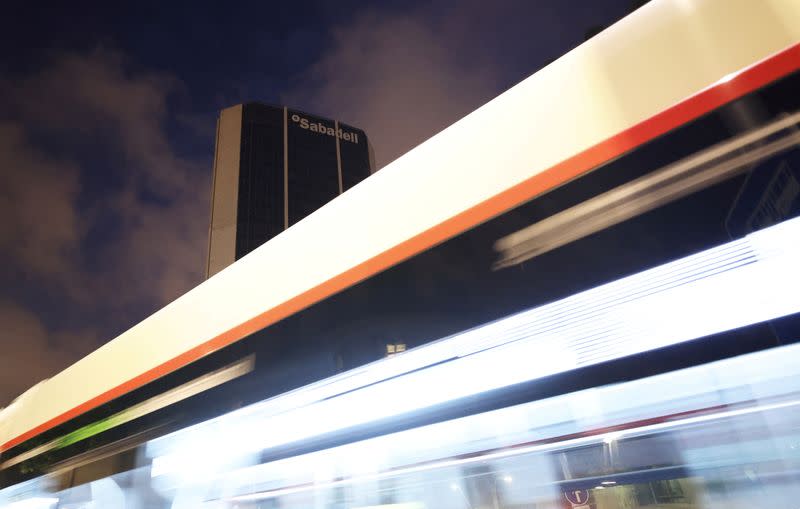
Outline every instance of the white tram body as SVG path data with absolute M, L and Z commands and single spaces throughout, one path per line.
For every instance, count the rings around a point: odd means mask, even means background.
M 738 79 L 755 66 L 797 46 L 800 41 L 800 2 L 793 0 L 655 0 L 635 12 L 386 166 L 378 173 L 54 377 L 32 388 L 0 413 L 0 450 L 4 450 L 221 348 L 496 215 L 557 186 L 714 107 L 739 88 L 758 87 L 759 76 Z

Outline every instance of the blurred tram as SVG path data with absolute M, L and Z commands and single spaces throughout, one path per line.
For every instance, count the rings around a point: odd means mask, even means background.
M 302 221 L 58 375 L 30 389 L 0 413 L 0 508 L 137 508 L 502 509 L 711 508 L 792 507 L 800 498 L 800 152 L 800 4 L 794 0 L 655 0 L 414 149 Z

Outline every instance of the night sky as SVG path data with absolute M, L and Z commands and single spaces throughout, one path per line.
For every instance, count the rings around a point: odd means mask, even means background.
M 585 40 L 585 35 L 624 16 L 635 2 L 628 0 L 571 0 L 427 2 L 407 1 L 368 3 L 341 0 L 296 2 L 134 2 L 125 7 L 113 2 L 25 2 L 5 7 L 0 20 L 0 218 L 0 407 L 33 384 L 61 370 L 201 282 L 206 255 L 214 127 L 218 109 L 253 100 L 282 104 L 337 119 L 365 129 L 374 145 L 378 166 L 385 164 Z

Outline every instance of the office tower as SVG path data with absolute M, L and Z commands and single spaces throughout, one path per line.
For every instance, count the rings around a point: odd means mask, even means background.
M 287 108 L 248 102 L 221 110 L 217 124 L 207 276 L 213 275 L 303 218 L 371 174 L 374 169 L 371 147 L 363 130 L 338 122 Z

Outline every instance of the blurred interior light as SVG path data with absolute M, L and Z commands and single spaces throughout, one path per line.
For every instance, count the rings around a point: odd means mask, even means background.
M 634 381 L 594 388 L 380 436 L 286 458 L 263 462 L 226 472 L 215 478 L 214 485 L 226 487 L 225 499 L 236 501 L 259 500 L 287 495 L 379 481 L 383 479 L 444 469 L 459 469 L 465 465 L 497 460 L 520 454 L 556 451 L 561 449 L 603 444 L 604 430 L 613 425 L 627 437 L 635 438 L 653 433 L 668 433 L 683 426 L 716 425 L 713 421 L 742 415 L 796 409 L 800 404 L 796 399 L 800 391 L 800 343 L 744 355 Z M 380 471 L 356 476 L 349 470 L 351 452 L 371 449 L 381 460 Z M 669 416 L 677 412 L 687 416 L 678 420 L 670 419 L 643 427 L 629 426 L 656 415 Z M 751 394 L 758 394 L 761 401 L 784 401 L 772 406 L 752 406 Z M 598 404 L 585 413 L 587 399 Z M 519 449 L 512 446 L 522 442 L 531 446 Z M 736 408 L 721 413 L 709 409 Z M 585 435 L 564 441 L 559 437 Z M 444 483 L 444 490 L 454 482 L 451 478 Z M 510 471 L 500 471 L 497 482 Z M 602 415 L 602 423 L 591 418 Z M 0 490 L 0 507 L 4 507 L 2 494 Z
M 603 436 L 589 435 L 555 442 L 547 441 L 543 443 L 522 447 L 504 448 L 498 451 L 461 458 L 439 460 L 406 467 L 392 469 L 363 476 L 345 477 L 325 484 L 311 484 L 290 488 L 283 488 L 252 492 L 228 497 L 228 502 L 251 502 L 269 499 L 291 494 L 360 483 L 416 473 L 433 471 L 445 468 L 458 468 L 468 464 L 483 463 L 536 452 L 553 451 L 573 447 L 581 447 L 600 442 Z M 793 400 L 765 405 L 761 405 L 673 420 L 637 427 L 627 432 L 631 436 L 644 436 L 648 434 L 663 432 L 697 424 L 728 419 L 735 416 L 758 414 L 779 409 L 792 409 L 800 407 L 800 401 Z M 463 494 L 460 485 L 454 482 L 450 484 L 451 490 Z M 314 455 L 327 455 L 331 453 L 331 449 L 310 453 Z M 302 462 L 308 459 L 307 455 L 290 459 Z M 271 466 L 266 464 L 253 467 L 257 469 Z M 281 470 L 283 461 L 279 461 L 274 465 L 279 465 Z M 245 489 L 253 485 L 244 483 Z M 341 446 L 346 450 L 351 445 Z M 530 404 L 535 407 L 538 402 Z M 450 425 L 451 421 L 442 424 Z M 794 350 L 800 350 L 800 346 Z
M 510 476 L 507 475 L 503 477 L 503 480 L 507 483 L 511 483 L 513 480 L 514 479 Z
M 602 481 L 601 484 L 604 485 L 615 485 L 616 483 L 616 481 Z
M 188 441 L 166 437 L 153 442 L 151 454 L 155 453 L 154 472 L 166 473 L 165 467 L 193 464 L 202 450 L 204 461 L 215 463 L 243 454 L 303 441 L 313 437 L 428 408 L 446 402 L 527 381 L 684 342 L 736 328 L 800 312 L 800 303 L 795 293 L 800 284 L 800 271 L 796 271 L 796 260 L 800 259 L 800 217 L 762 230 L 737 240 L 454 336 L 433 346 L 434 351 L 460 352 L 460 357 L 275 415 L 270 405 L 281 398 L 255 405 L 244 413 L 235 412 L 191 428 Z M 444 343 L 452 345 L 448 351 L 441 348 Z M 268 416 L 269 432 L 264 428 Z M 397 360 L 416 351 L 411 350 Z
M 370 506 L 354 507 L 351 509 L 424 509 L 425 505 L 420 502 L 407 502 L 405 503 L 401 503 L 383 504 Z
M 13 502 L 6 506 L 9 509 L 50 509 L 59 502 L 59 498 L 41 497 L 37 497 Z

